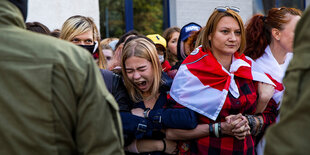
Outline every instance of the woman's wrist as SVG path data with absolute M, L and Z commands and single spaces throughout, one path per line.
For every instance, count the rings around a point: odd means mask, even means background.
M 166 143 L 165 139 L 160 139 L 162 140 L 156 140 L 156 145 L 157 149 L 156 150 L 160 152 L 165 152 L 166 150 Z
M 156 151 L 157 151 L 161 152 L 163 149 L 164 148 L 162 140 L 156 140 L 155 142 L 154 140 L 154 145 L 156 149 Z
M 255 135 L 254 136 L 258 135 L 261 131 L 263 124 L 263 118 L 259 118 L 263 116 L 253 115 L 248 115 L 245 117 L 249 120 L 248 121 L 250 127 L 251 135 Z
M 165 139 L 162 139 L 163 145 L 162 153 L 163 152 L 167 151 L 166 150 L 166 143 Z
M 232 133 L 224 129 L 228 128 L 227 127 L 227 123 L 225 122 L 221 122 L 221 134 L 224 135 L 224 134 L 229 135 L 229 133 Z

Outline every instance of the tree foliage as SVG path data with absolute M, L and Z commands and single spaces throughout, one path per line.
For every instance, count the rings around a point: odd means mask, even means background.
M 163 11 L 162 0 L 133 0 L 133 4 L 134 20 L 133 18 L 134 25 L 134 29 L 145 35 L 155 33 L 161 34 L 163 30 Z M 107 37 L 106 28 L 108 25 L 109 33 L 109 37 L 119 37 L 124 34 L 126 29 L 125 20 L 125 13 L 124 0 L 103 0 L 105 1 L 100 0 L 100 29 L 102 38 Z M 105 9 L 108 9 L 108 23 L 106 23 L 107 19 L 106 18 L 106 14 Z
M 157 33 L 161 34 L 162 33 L 163 25 L 163 11 L 162 0 L 150 0 L 152 1 L 146 0 L 133 0 L 134 4 L 134 28 L 141 33 L 146 35 L 149 34 Z

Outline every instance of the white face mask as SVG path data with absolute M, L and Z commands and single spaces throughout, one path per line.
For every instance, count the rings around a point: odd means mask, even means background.
M 158 55 L 160 63 L 163 63 L 164 61 L 164 55 Z

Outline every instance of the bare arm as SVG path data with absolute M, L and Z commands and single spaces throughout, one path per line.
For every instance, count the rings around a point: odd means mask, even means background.
M 221 122 L 221 130 L 222 134 L 233 136 L 240 140 L 245 138 L 245 136 L 249 135 L 249 132 L 250 128 L 247 121 L 245 117 L 240 114 L 236 115 L 231 115 L 227 117 L 226 118 L 226 122 Z M 205 137 L 210 135 L 209 130 L 209 124 L 200 124 L 194 129 L 189 130 L 177 129 L 166 129 L 165 134 L 166 132 L 166 138 L 170 140 L 188 140 Z M 214 128 L 214 124 L 212 124 L 213 126 L 213 130 Z
M 176 154 L 177 152 L 177 143 L 174 141 L 163 139 L 163 140 L 145 139 L 142 139 L 138 140 L 134 140 L 129 146 L 125 147 L 125 150 L 129 152 L 138 153 L 148 152 L 161 151 L 165 152 L 167 154 Z
M 268 84 L 260 82 L 258 84 L 258 95 L 259 93 L 258 103 L 257 105 L 256 112 L 255 111 L 256 115 L 258 113 L 262 113 L 265 109 L 269 101 L 272 97 L 274 95 L 275 89 L 273 85 Z
M 189 130 L 179 129 L 166 129 L 166 138 L 170 140 L 187 140 L 209 136 L 209 125 L 207 124 L 200 124 L 194 129 Z

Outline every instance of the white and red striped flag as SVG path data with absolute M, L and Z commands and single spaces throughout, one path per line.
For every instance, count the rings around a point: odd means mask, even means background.
M 285 74 L 286 69 L 289 63 L 293 56 L 293 54 L 292 53 L 288 53 L 286 56 L 286 58 L 284 64 L 280 65 L 274 57 L 271 51 L 269 46 L 267 46 L 265 50 L 265 52 L 261 57 L 256 60 L 255 61 L 257 65 L 259 65 L 262 71 L 263 72 L 271 79 L 276 86 L 275 88 L 275 92 L 273 96 L 273 100 L 274 99 L 276 103 L 279 103 L 282 99 L 284 91 L 284 86 L 282 83 L 283 78 Z M 280 107 L 281 106 L 277 107 L 280 108 Z
M 204 52 L 200 46 L 192 52 L 184 61 L 182 65 L 181 65 L 173 82 L 170 92 L 171 97 L 178 103 L 211 119 L 215 121 L 219 114 L 227 97 L 228 91 L 236 98 L 240 97 L 239 96 L 239 91 L 234 79 L 234 75 L 243 78 L 275 85 L 263 72 L 258 71 L 258 66 L 254 65 L 253 59 L 247 58 L 242 54 L 240 57 L 238 52 L 235 52 L 229 72 L 219 63 L 210 51 Z

